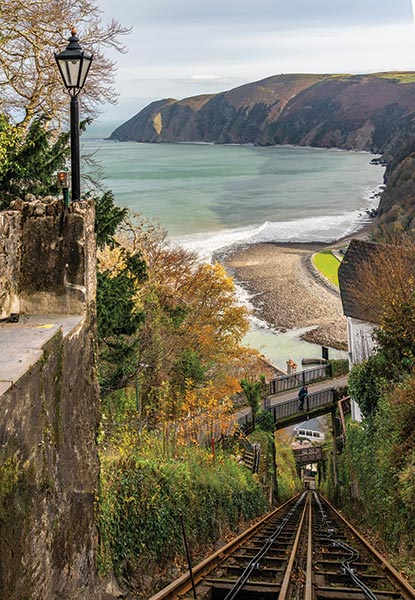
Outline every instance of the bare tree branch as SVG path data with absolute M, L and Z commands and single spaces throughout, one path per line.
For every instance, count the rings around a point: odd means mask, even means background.
M 120 37 L 129 33 L 130 29 L 113 20 L 106 24 L 102 24 L 102 12 L 94 1 L 83 0 L 0 0 L 0 111 L 6 114 L 16 123 L 26 127 L 36 115 L 45 114 L 59 126 L 67 119 L 65 111 L 68 104 L 58 70 L 55 63 L 54 52 L 59 52 L 66 46 L 71 27 L 75 25 L 82 46 L 85 50 L 94 54 L 94 59 L 81 101 L 84 116 L 97 116 L 101 104 L 117 102 L 117 94 L 113 87 L 116 70 L 115 62 L 105 55 L 105 50 L 109 49 L 126 53 L 126 48 L 120 41 Z

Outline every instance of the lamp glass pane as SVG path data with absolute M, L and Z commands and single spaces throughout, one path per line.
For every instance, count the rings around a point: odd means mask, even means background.
M 81 60 L 79 59 L 74 60 L 62 59 L 58 59 L 59 64 L 60 68 L 64 81 L 66 87 L 68 88 L 77 87 Z
M 86 56 L 84 56 L 82 61 L 80 73 L 78 86 L 79 88 L 83 88 L 84 84 L 90 68 L 92 60 L 92 57 Z
M 81 64 L 81 60 L 77 59 L 73 60 L 66 61 L 67 70 L 68 74 L 68 79 L 70 83 L 68 87 L 78 87 L 78 83 L 79 75 Z

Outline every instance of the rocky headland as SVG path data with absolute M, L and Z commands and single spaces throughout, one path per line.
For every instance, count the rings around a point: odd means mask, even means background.
M 268 145 L 284 144 L 362 150 L 383 154 L 393 147 L 397 139 L 413 125 L 415 114 L 415 73 L 378 73 L 359 75 L 282 74 L 274 76 L 221 93 L 201 95 L 180 100 L 170 98 L 153 102 L 118 128 L 111 134 L 110 139 L 121 141 L 159 142 L 202 142 Z
M 273 76 L 220 93 L 202 95 L 179 100 L 170 98 L 153 102 L 115 130 L 109 138 L 118 141 L 161 142 L 200 142 L 266 145 L 295 145 L 369 151 L 382 156 L 374 159 L 386 166 L 385 180 L 386 188 L 380 199 L 377 223 L 372 229 L 373 238 L 384 241 L 403 232 L 415 230 L 415 72 L 386 72 L 370 74 L 352 75 L 285 74 Z

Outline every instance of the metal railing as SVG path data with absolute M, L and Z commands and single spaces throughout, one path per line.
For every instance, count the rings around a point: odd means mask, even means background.
M 274 423 L 292 416 L 296 414 L 304 415 L 318 408 L 335 404 L 336 400 L 335 392 L 334 388 L 329 388 L 314 393 L 310 393 L 305 399 L 304 410 L 299 411 L 299 402 L 298 398 L 295 398 L 278 403 L 268 408 L 272 413 Z
M 271 405 L 269 397 L 264 401 L 264 410 L 271 412 L 276 429 L 279 422 L 292 418 L 291 422 L 300 422 L 309 419 L 308 414 L 318 409 L 328 409 L 323 412 L 329 412 L 333 407 L 337 403 L 338 399 L 335 388 L 324 388 L 326 389 L 309 394 L 305 399 L 303 410 L 299 410 L 299 400 L 297 396 L 287 400 Z M 252 416 L 250 410 L 243 415 L 239 417 L 238 422 L 240 426 L 245 433 L 250 433 L 252 430 Z
M 305 385 L 314 381 L 325 379 L 332 376 L 332 365 L 328 363 L 313 368 L 286 375 L 279 376 L 269 382 L 269 394 L 271 395 L 292 389 L 299 386 Z

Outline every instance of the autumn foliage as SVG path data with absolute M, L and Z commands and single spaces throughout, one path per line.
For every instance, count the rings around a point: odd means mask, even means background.
M 100 372 L 104 392 L 110 393 L 117 388 L 135 387 L 138 400 L 137 410 L 144 426 L 161 428 L 167 447 L 203 443 L 230 430 L 231 396 L 241 391 L 240 381 L 248 376 L 258 377 L 263 367 L 257 352 L 242 346 L 242 340 L 248 329 L 248 311 L 238 300 L 233 282 L 221 265 L 204 263 L 194 254 L 168 241 L 162 230 L 136 216 L 123 220 L 112 244 L 104 246 L 99 255 L 99 278 L 105 277 L 105 286 L 122 283 L 128 291 L 128 305 L 122 297 L 106 296 L 113 306 L 108 312 L 108 319 L 104 320 L 104 314 L 107 308 L 105 297 L 100 298 L 98 315 L 99 323 L 106 323 L 105 331 L 101 329 L 101 351 Z M 118 314 L 118 307 L 129 306 L 128 311 L 135 326 L 131 331 L 111 328 L 111 319 Z M 145 265 L 145 277 L 143 269 L 134 271 L 131 265 Z

